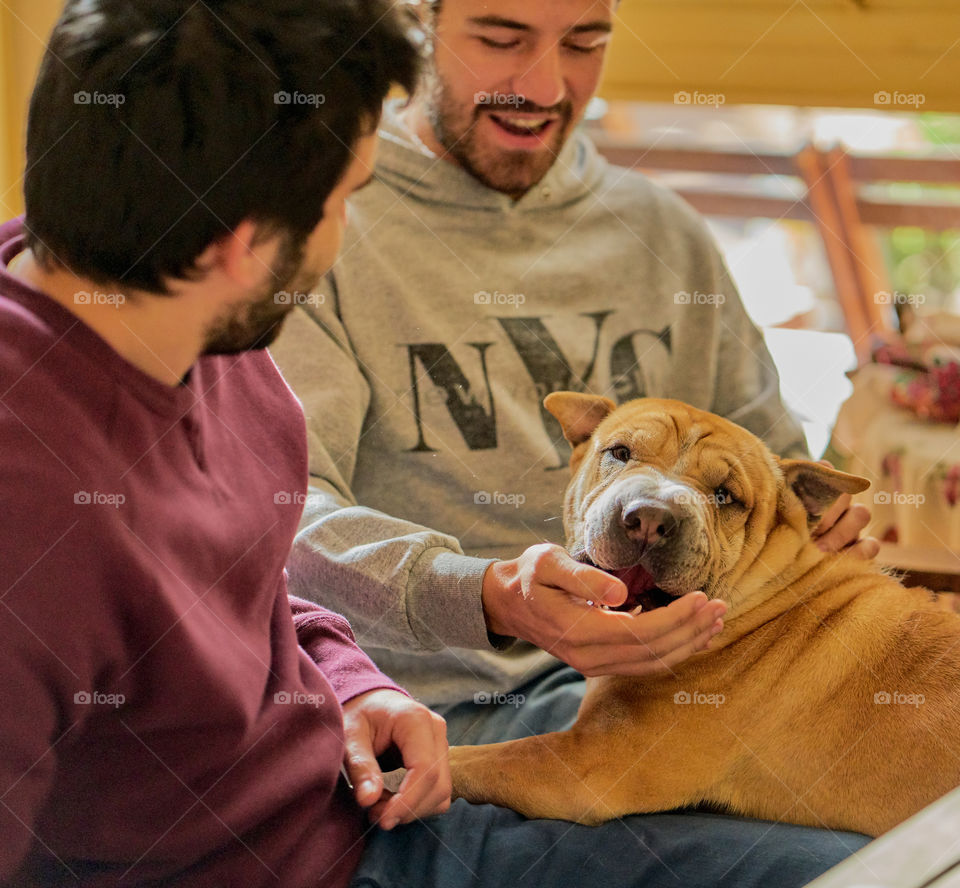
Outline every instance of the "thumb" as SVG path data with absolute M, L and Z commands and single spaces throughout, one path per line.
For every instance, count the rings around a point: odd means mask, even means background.
M 577 562 L 571 559 L 569 567 L 572 581 L 568 586 L 567 591 L 583 599 L 615 606 L 622 604 L 627 598 L 627 587 L 620 579 L 594 566 Z
M 359 719 L 359 725 L 355 722 L 346 739 L 344 763 L 357 801 L 362 807 L 369 807 L 378 801 L 383 793 L 383 784 L 382 775 L 374 754 L 368 724 L 365 719 Z

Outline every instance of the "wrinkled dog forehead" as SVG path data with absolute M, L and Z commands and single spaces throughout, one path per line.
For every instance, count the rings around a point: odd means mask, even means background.
M 614 411 L 599 424 L 593 435 L 592 448 L 594 457 L 601 457 L 619 444 L 628 447 L 634 466 L 650 465 L 668 473 L 689 475 L 700 478 L 709 483 L 718 483 L 722 478 L 706 477 L 728 472 L 733 465 L 768 461 L 762 459 L 763 444 L 739 427 L 724 419 L 678 402 L 647 399 L 645 401 L 628 403 Z

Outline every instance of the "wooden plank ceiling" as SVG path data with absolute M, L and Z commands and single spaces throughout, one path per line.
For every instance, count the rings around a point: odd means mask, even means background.
M 672 102 L 676 93 L 689 93 L 692 102 L 709 103 L 709 95 L 720 95 L 725 103 L 761 103 L 960 112 L 960 0 L 747 0 L 719 3 L 712 0 L 622 0 L 616 12 L 617 23 L 601 94 L 606 98 Z

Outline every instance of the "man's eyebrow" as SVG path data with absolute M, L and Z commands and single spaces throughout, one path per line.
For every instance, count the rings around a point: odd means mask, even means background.
M 611 22 L 606 20 L 598 20 L 590 23 L 577 25 L 570 29 L 570 33 L 579 33 L 599 31 L 605 33 L 611 33 L 613 26 Z
M 481 27 L 494 27 L 526 32 L 533 30 L 530 25 L 511 19 L 495 15 L 488 15 L 468 18 L 468 22 L 473 25 Z M 601 32 L 609 34 L 612 30 L 612 23 L 607 20 L 597 20 L 590 22 L 576 25 L 569 29 L 569 33 Z
M 530 26 L 521 22 L 503 17 L 494 15 L 488 15 L 484 16 L 472 17 L 467 20 L 471 24 L 482 27 L 492 27 L 507 28 L 520 31 L 528 31 L 532 30 Z

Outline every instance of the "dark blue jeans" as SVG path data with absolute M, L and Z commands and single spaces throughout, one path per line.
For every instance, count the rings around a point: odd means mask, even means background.
M 497 888 L 519 885 L 559 888 L 799 888 L 866 844 L 867 836 L 700 812 L 680 812 L 631 816 L 593 827 L 552 820 L 528 820 L 509 810 L 489 805 L 475 806 L 458 799 L 447 814 L 385 832 L 373 829 L 351 888 Z M 584 688 L 583 678 L 569 667 L 560 667 L 519 689 L 509 704 L 463 702 L 440 712 L 447 718 L 450 744 L 495 742 L 568 727 L 573 723 Z

